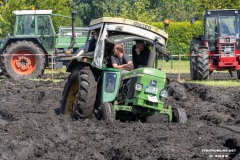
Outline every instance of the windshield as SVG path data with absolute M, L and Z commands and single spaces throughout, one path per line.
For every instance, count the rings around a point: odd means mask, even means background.
M 239 26 L 240 28 L 239 16 L 219 16 L 219 20 L 218 17 L 207 17 L 206 20 L 206 26 L 205 31 L 206 39 L 211 40 L 213 40 L 217 38 L 217 37 L 228 36 L 235 36 L 238 40 L 239 38 Z
M 106 40 L 106 48 L 108 48 L 109 44 L 121 43 L 124 44 L 124 53 L 129 55 L 132 59 L 134 66 L 134 68 L 138 68 L 141 67 L 146 66 L 150 56 L 150 52 L 152 55 L 154 51 L 154 44 L 157 44 L 155 45 L 156 49 L 155 52 L 156 52 L 158 56 L 155 58 L 161 58 L 162 60 L 162 56 L 165 56 L 165 47 L 160 44 L 161 43 L 156 43 L 151 40 L 144 37 L 128 34 L 109 34 L 109 35 Z M 140 54 L 141 55 L 136 54 L 135 52 L 137 45 L 138 47 L 142 46 L 142 50 Z M 112 51 L 112 49 L 109 50 Z
M 18 16 L 17 17 L 17 22 L 16 31 L 16 35 L 34 35 L 35 33 L 34 27 L 35 23 L 35 16 L 33 15 L 20 15 Z

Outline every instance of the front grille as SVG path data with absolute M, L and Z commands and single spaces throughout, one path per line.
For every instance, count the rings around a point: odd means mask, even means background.
M 234 56 L 235 51 L 234 44 L 222 44 L 221 47 L 221 56 L 224 57 L 234 57 L 235 55 Z
M 133 97 L 135 89 L 135 85 L 137 81 L 137 78 L 139 77 L 134 77 L 130 79 L 130 84 L 129 89 L 127 94 L 127 98 L 129 98 L 129 99 Z

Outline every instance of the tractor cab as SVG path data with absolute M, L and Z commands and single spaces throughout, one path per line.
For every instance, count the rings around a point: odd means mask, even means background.
M 55 39 L 56 35 L 52 21 L 51 17 L 52 11 L 53 10 L 23 10 L 21 11 L 13 11 L 13 13 L 16 17 L 15 20 L 14 31 L 14 35 L 12 36 L 19 37 L 39 37 L 42 43 L 46 49 L 47 50 L 53 51 L 55 48 Z
M 212 47 L 217 41 L 215 40 L 218 40 L 223 39 L 228 37 L 232 41 L 236 41 L 237 43 L 236 47 L 238 48 L 236 49 L 240 49 L 240 24 L 240 14 L 238 10 L 214 10 L 212 11 L 206 11 L 204 20 L 205 22 L 204 33 L 205 39 L 209 42 L 210 46 L 208 47 Z
M 158 51 L 162 55 L 165 51 L 167 43 L 168 34 L 164 31 L 152 26 L 135 21 L 131 20 L 128 20 L 121 18 L 104 17 L 91 21 L 87 38 L 86 47 L 87 49 L 89 46 L 89 42 L 92 38 L 92 30 L 99 30 L 99 35 L 96 41 L 95 48 L 91 53 L 84 53 L 81 57 L 77 57 L 77 61 L 86 61 L 97 68 L 101 69 L 107 66 L 107 61 L 112 54 L 113 56 L 113 45 L 116 43 L 123 43 L 124 45 L 125 54 L 129 54 L 129 56 L 132 56 L 132 48 L 136 41 L 137 40 L 143 40 L 148 47 L 152 48 L 152 52 L 155 45 Z M 72 70 L 72 65 L 70 64 L 68 68 L 68 72 Z M 153 60 L 155 58 L 151 58 L 149 59 Z

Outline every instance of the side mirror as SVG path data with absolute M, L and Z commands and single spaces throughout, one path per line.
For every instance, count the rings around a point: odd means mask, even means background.
M 167 20 L 164 20 L 164 30 L 166 30 L 166 29 L 169 25 L 170 24 L 170 20 L 169 19 L 165 19 Z
M 193 25 L 195 21 L 195 17 L 191 18 L 190 22 L 191 24 L 192 25 Z

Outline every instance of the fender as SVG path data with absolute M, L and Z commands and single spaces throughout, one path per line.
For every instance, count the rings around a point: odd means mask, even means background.
M 72 59 L 74 60 L 71 60 L 67 66 L 67 70 L 65 71 L 70 72 L 76 67 L 74 66 L 76 66 L 81 62 L 77 59 Z
M 6 47 L 12 43 L 16 42 L 17 41 L 25 41 L 23 40 L 27 41 L 31 41 L 38 45 L 45 53 L 48 53 L 44 46 L 42 44 L 38 37 L 34 36 L 32 37 L 9 37 L 5 40 L 3 45 L 2 46 L 0 55 L 1 54 L 3 54 L 3 52 L 6 48 Z

